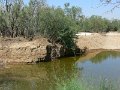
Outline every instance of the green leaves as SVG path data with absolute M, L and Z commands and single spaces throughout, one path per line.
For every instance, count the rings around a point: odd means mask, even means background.
M 102 32 L 115 31 L 119 31 L 120 29 L 119 25 L 120 27 L 120 20 L 109 20 L 105 18 L 100 17 L 102 16 L 96 16 L 94 15 L 88 18 L 86 18 L 84 17 L 81 21 L 81 25 L 80 23 L 81 29 L 82 31 L 95 32 Z
M 69 3 L 65 5 L 65 9 L 63 9 L 59 7 L 56 8 L 47 6 L 46 0 L 30 0 L 29 4 L 26 7 L 23 3 L 23 0 L 21 0 L 9 1 L 5 0 L 6 4 L 5 8 L 8 4 L 11 7 L 8 7 L 9 11 L 7 9 L 5 12 L 5 17 L 2 21 L 3 16 L 4 18 L 3 14 L 1 20 L 3 24 L 0 26 L 4 27 L 6 26 L 9 30 L 11 32 L 10 35 L 12 37 L 22 36 L 26 38 L 32 37 L 35 35 L 40 35 L 45 37 L 49 39 L 50 42 L 54 44 L 55 43 L 59 43 L 63 45 L 64 45 L 64 47 L 68 48 L 72 49 L 71 48 L 75 47 L 74 39 L 75 37 L 75 32 L 76 34 L 78 29 L 79 31 L 79 26 L 78 21 L 79 23 L 79 17 L 81 14 L 81 8 L 77 7 L 74 6 L 70 8 L 69 5 L 70 5 Z M 8 35 L 6 34 L 5 34 L 6 36 Z M 6 23 L 7 22 L 9 23 Z
M 76 25 L 71 18 L 67 17 L 64 13 L 64 11 L 60 8 L 50 8 L 52 9 L 48 8 L 45 8 L 39 11 L 41 12 L 39 18 L 40 16 L 40 23 L 41 27 L 39 28 L 41 28 L 40 32 L 45 36 L 50 39 L 50 40 L 52 43 L 56 43 L 58 40 L 59 42 L 57 42 L 63 44 L 66 48 L 71 48 L 74 44 L 75 31 L 75 27 L 74 26 Z
M 39 35 L 48 38 L 51 43 L 56 43 L 56 42 L 61 44 L 65 46 L 64 47 L 72 49 L 75 47 L 75 39 L 76 35 L 75 34 L 80 31 L 99 32 L 107 31 L 112 30 L 116 31 L 120 29 L 120 22 L 119 20 L 115 20 L 111 21 L 103 18 L 99 16 L 96 16 L 94 15 L 89 18 L 87 18 L 83 15 L 82 14 L 82 10 L 80 7 L 72 6 L 71 7 L 69 3 L 66 3 L 64 9 L 59 7 L 49 7 L 46 2 L 46 0 L 30 0 L 29 4 L 28 5 L 24 5 L 23 0 L 4 0 L 0 3 L 2 3 L 0 7 L 0 29 L 3 36 L 9 36 L 14 38 L 15 37 L 22 36 L 26 38 L 30 38 Z M 8 33 L 9 31 L 9 35 Z

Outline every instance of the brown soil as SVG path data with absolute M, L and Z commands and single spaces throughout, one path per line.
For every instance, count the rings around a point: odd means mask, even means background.
M 21 37 L 13 39 L 9 38 L 0 38 L 0 63 L 18 63 L 27 62 L 25 63 L 30 62 L 34 62 L 38 59 L 37 58 L 45 57 L 46 53 L 46 46 L 50 43 L 47 40 L 47 39 L 40 37 L 42 38 L 37 38 L 31 41 L 26 40 L 28 39 L 20 38 Z
M 13 39 L 11 38 L 0 38 L 0 66 L 1 66 L 7 63 L 28 63 L 35 62 L 39 59 L 37 58 L 43 58 L 45 57 L 47 52 L 46 51 L 46 47 L 50 44 L 47 40 L 46 38 L 41 37 L 37 37 L 31 41 L 27 40 L 28 39 L 20 38 L 21 37 Z M 82 36 L 84 35 L 79 36 L 78 41 L 77 39 L 77 44 L 79 48 L 84 49 L 82 48 L 87 47 L 90 51 L 92 50 L 93 52 L 97 50 L 102 50 L 100 49 L 105 50 L 107 49 L 112 50 L 110 49 L 115 50 L 119 50 L 120 48 L 120 33 L 112 32 L 111 33 L 103 34 L 93 33 L 90 35 Z M 60 51 L 60 47 L 56 47 L 59 49 L 56 49 L 57 53 L 61 53 L 58 51 Z M 60 46 L 59 44 L 58 46 Z M 92 56 L 94 56 L 93 54 Z M 59 54 L 58 55 L 59 57 Z
M 84 36 L 81 35 L 81 37 L 80 35 L 77 41 L 77 44 L 79 48 L 83 48 L 86 47 L 91 50 L 92 49 L 107 49 L 111 50 L 120 49 L 120 33 L 114 32 L 109 32 L 111 33 L 102 34 L 96 33 L 92 33 L 92 35 Z

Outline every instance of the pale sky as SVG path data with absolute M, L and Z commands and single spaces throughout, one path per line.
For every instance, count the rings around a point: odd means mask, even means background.
M 116 8 L 113 12 L 108 12 L 106 11 L 110 11 L 113 6 L 110 5 L 106 6 L 101 5 L 103 6 L 101 6 L 100 0 L 47 0 L 47 2 L 49 6 L 53 6 L 58 7 L 56 6 L 64 7 L 65 2 L 66 3 L 70 3 L 71 7 L 72 5 L 77 6 L 82 8 L 82 11 L 84 15 L 90 17 L 92 15 L 97 15 L 110 19 L 120 19 L 120 8 Z M 30 1 L 28 0 L 24 0 L 25 3 L 28 3 Z

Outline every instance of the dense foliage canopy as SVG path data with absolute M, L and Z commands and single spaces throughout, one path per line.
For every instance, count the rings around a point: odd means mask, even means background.
M 71 7 L 69 3 L 65 3 L 64 8 L 58 7 L 51 7 L 47 4 L 46 0 L 30 0 L 29 4 L 27 5 L 24 4 L 23 0 L 0 0 L 0 36 L 5 37 L 13 37 L 11 38 L 19 37 L 30 38 L 39 35 L 48 38 L 51 43 L 55 43 L 58 42 L 64 45 L 68 48 L 74 48 L 71 46 L 74 46 L 74 38 L 76 37 L 75 35 L 76 33 L 81 31 L 96 32 L 107 32 L 113 30 L 111 31 L 116 31 L 120 30 L 120 20 L 110 20 L 97 16 L 94 15 L 88 18 L 89 17 L 85 17 L 82 13 L 82 9 L 80 7 L 72 6 Z

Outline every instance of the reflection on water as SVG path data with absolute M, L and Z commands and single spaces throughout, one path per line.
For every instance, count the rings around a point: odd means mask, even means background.
M 114 58 L 112 59 L 120 57 L 120 53 L 115 51 L 114 52 L 112 51 L 105 51 L 100 53 L 99 53 L 94 57 L 91 59 L 92 63 L 100 63 L 110 57 L 110 58 Z
M 94 57 L 83 61 L 79 57 L 71 58 L 65 58 L 51 62 L 46 62 L 35 65 L 18 65 L 10 66 L 10 68 L 2 69 L 0 71 L 0 90 L 118 90 L 120 89 L 119 86 L 120 82 L 119 78 L 120 74 L 120 53 L 118 52 L 112 52 L 108 51 L 106 52 L 102 52 L 98 54 Z M 114 85 L 115 83 L 115 87 Z
M 42 63 L 35 65 L 17 65 L 10 67 L 12 68 L 5 69 L 1 69 L 0 74 L 0 86 L 3 90 L 7 90 L 8 87 L 9 89 L 10 90 L 56 90 L 56 85 L 60 83 L 61 84 L 63 84 L 72 79 L 77 72 L 75 68 L 74 64 L 77 58 L 67 58 L 69 59 L 65 59 L 57 60 L 52 62 L 48 62 Z

